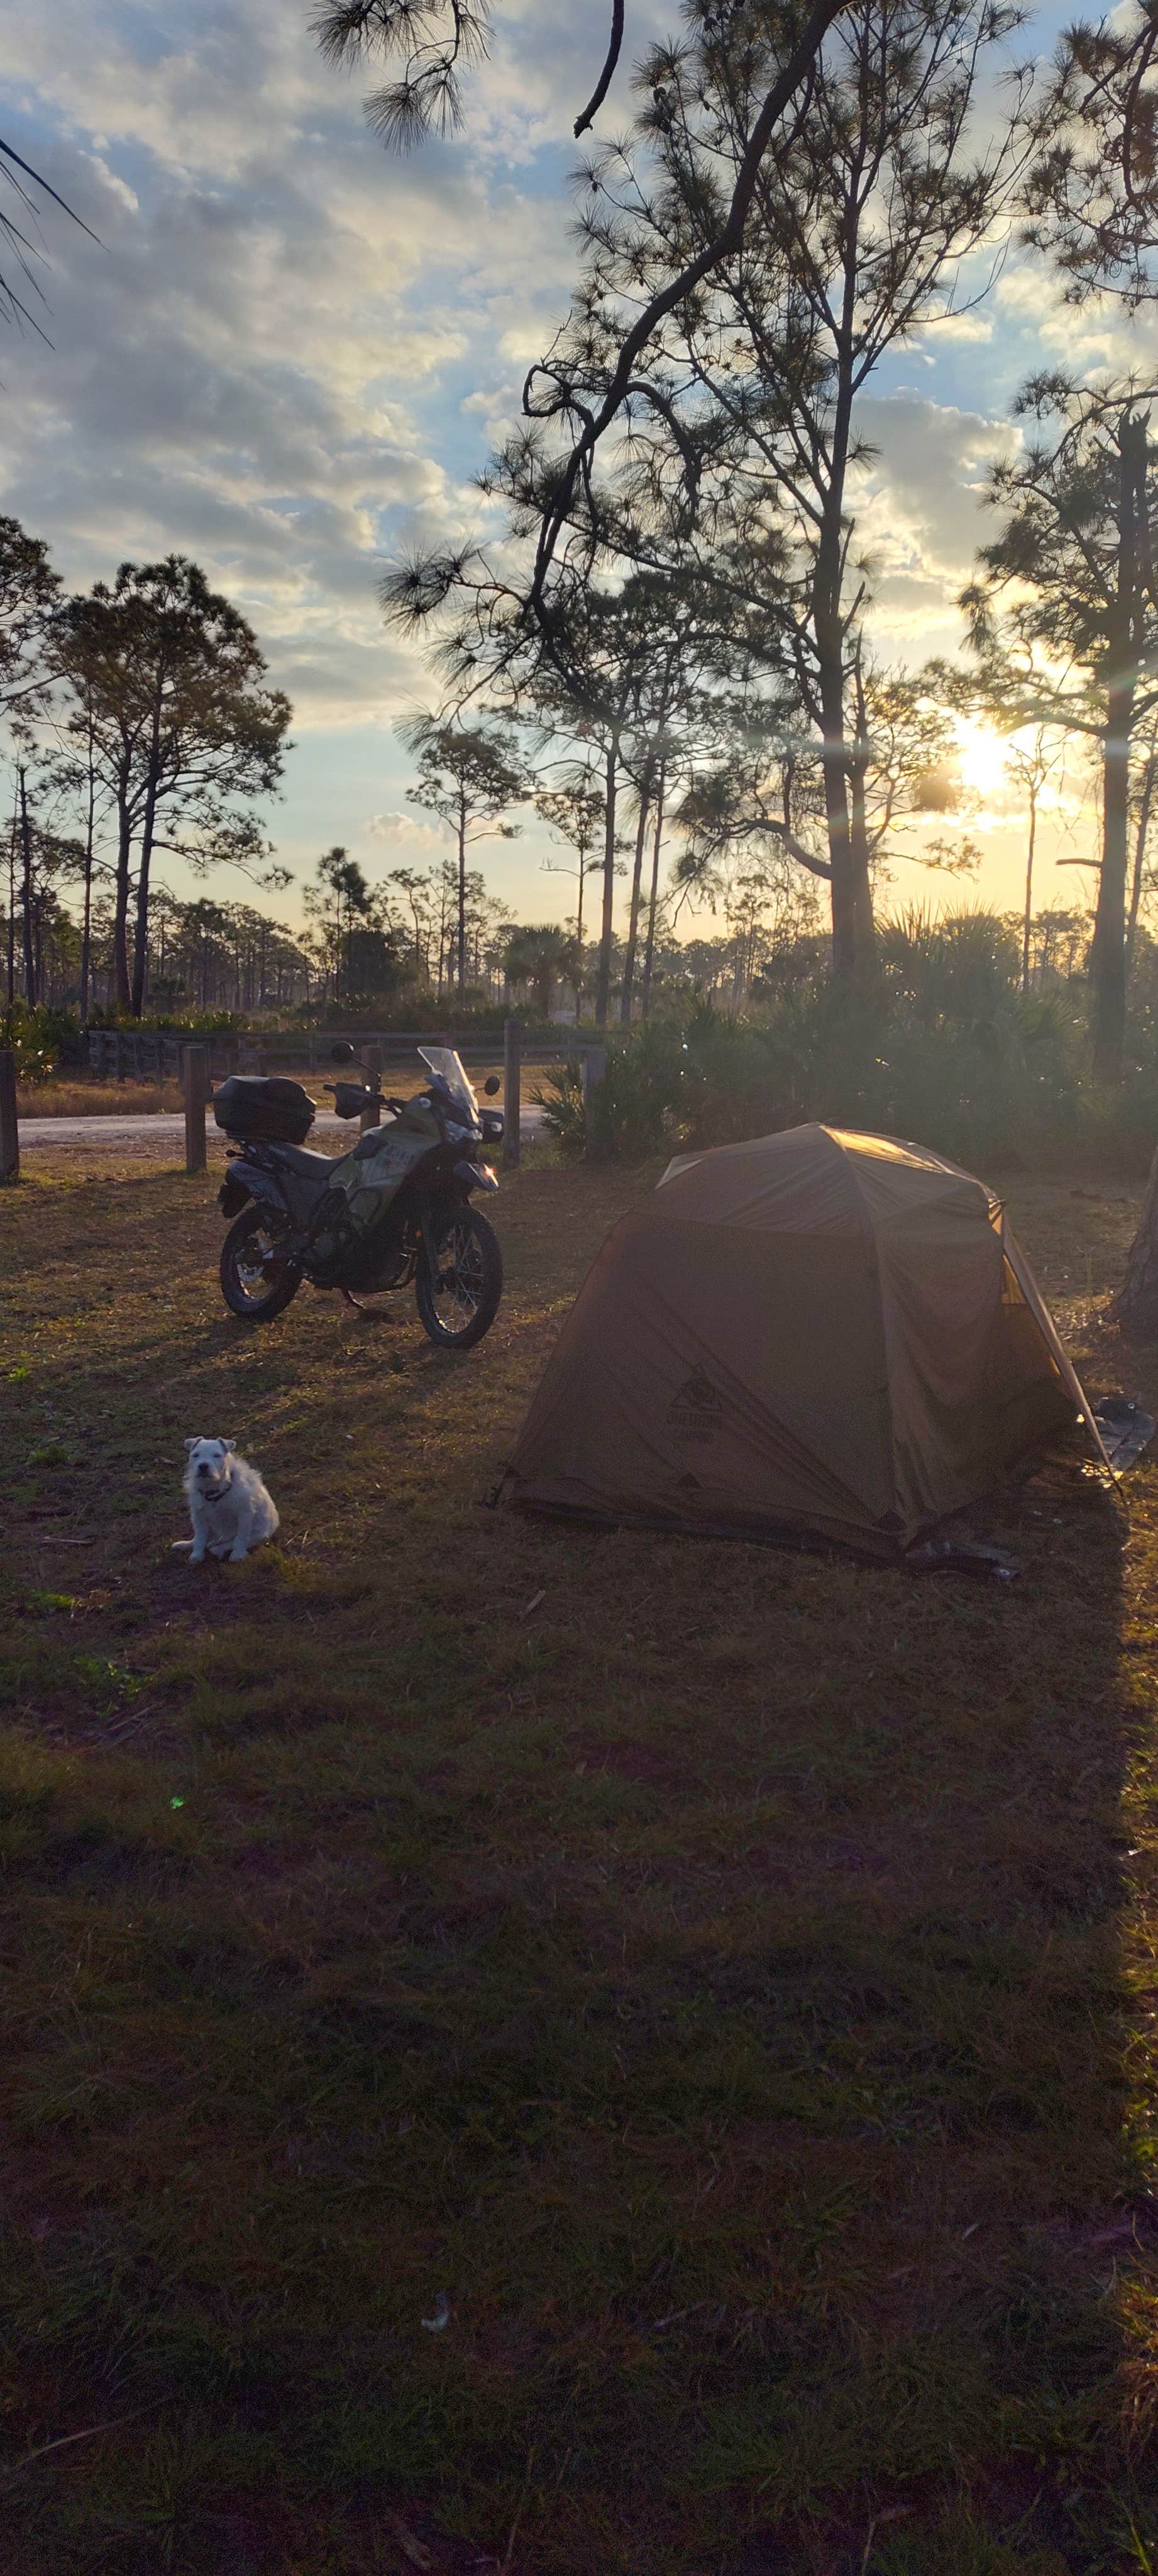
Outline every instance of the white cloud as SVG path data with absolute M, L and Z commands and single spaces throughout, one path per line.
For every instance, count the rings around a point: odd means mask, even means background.
M 64 579 L 75 584 L 175 546 L 194 555 L 249 615 L 296 712 L 287 799 L 274 818 L 292 865 L 306 868 L 335 839 L 381 854 L 442 848 L 442 835 L 404 810 L 409 767 L 391 721 L 431 695 L 418 652 L 384 632 L 374 586 L 392 552 L 419 536 L 467 532 L 494 519 L 471 485 L 488 445 L 512 424 L 525 365 L 547 345 L 565 309 L 575 261 L 565 174 L 576 155 L 570 129 L 602 60 L 607 8 L 561 11 L 544 0 L 503 0 L 491 60 L 472 78 L 466 134 L 402 163 L 383 155 L 363 125 L 360 83 L 325 69 L 310 38 L 305 0 L 52 0 L 5 27 L 3 128 L 100 237 L 94 243 L 46 207 L 50 348 L 11 335 L 0 362 L 5 424 L 0 503 L 48 539 Z M 859 421 L 879 452 L 855 495 L 863 534 L 877 558 L 875 625 L 885 652 L 910 657 L 957 643 L 955 599 L 984 526 L 978 501 L 988 459 L 1017 433 L 1000 420 L 1011 363 L 1023 374 L 1047 345 L 1121 364 L 1121 315 L 1068 317 L 1027 262 L 1012 262 L 983 310 L 961 312 L 905 358 L 921 390 L 867 393 Z M 527 918 L 566 908 L 572 888 L 557 878 L 544 901 L 533 835 L 484 853 L 489 876 Z M 633 46 L 668 31 L 669 0 L 633 0 Z M 600 127 L 621 129 L 630 105 L 625 61 Z M 1133 332 L 1134 363 L 1150 363 L 1155 324 Z
M 426 855 L 442 852 L 450 845 L 448 829 L 419 821 L 417 817 L 400 811 L 372 814 L 362 827 L 370 839 L 404 850 L 411 850 Z
M 50 20 L 24 20 L 6 51 L 8 100 L 30 120 L 15 138 L 100 238 L 94 243 L 57 215 L 47 217 L 52 349 L 26 339 L 8 360 L 1 503 L 47 537 L 70 583 L 174 546 L 194 554 L 255 622 L 278 681 L 296 695 L 299 728 L 381 716 L 422 689 L 418 658 L 385 636 L 374 590 L 385 560 L 417 527 L 461 529 L 478 514 L 468 475 L 482 459 L 473 422 L 453 435 L 459 400 L 494 356 L 536 346 L 564 301 L 571 265 L 562 192 L 528 201 L 515 170 L 541 143 L 542 103 L 517 109 L 509 62 L 492 64 L 482 105 L 483 146 L 391 162 L 365 132 L 357 89 L 321 65 L 304 17 L 281 0 L 245 0 L 226 13 L 212 0 L 191 0 L 176 23 L 162 0 L 60 0 Z M 494 144 L 496 103 L 506 94 L 507 149 L 501 162 Z M 544 51 L 562 82 L 566 46 Z

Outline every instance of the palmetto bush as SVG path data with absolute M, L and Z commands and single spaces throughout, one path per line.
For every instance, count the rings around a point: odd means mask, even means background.
M 991 914 L 967 914 L 934 923 L 917 911 L 882 924 L 873 990 L 852 999 L 825 988 L 805 996 L 795 1015 L 781 1014 L 779 1031 L 792 1062 L 798 1114 L 902 1136 L 964 1161 L 1073 1132 L 1080 1117 L 1083 1084 L 1084 1030 L 1071 998 L 1063 991 L 1021 995 L 1017 949 L 1004 924 Z
M 606 1077 L 595 1092 L 590 1120 L 584 1101 L 582 1080 L 578 1068 L 566 1064 L 544 1075 L 530 1096 L 546 1110 L 545 1123 L 570 1158 L 590 1150 L 628 1161 L 645 1159 L 681 1136 L 677 1107 L 681 1094 L 685 1039 L 677 1022 L 659 1021 L 609 1043 Z
M 593 1096 L 590 1130 L 578 1070 L 565 1066 L 545 1077 L 533 1095 L 546 1109 L 546 1123 L 569 1155 L 589 1149 L 622 1159 L 642 1159 L 665 1148 L 733 1141 L 786 1122 L 776 1106 L 783 1094 L 785 1069 L 777 1039 L 768 1030 L 728 1019 L 703 1002 L 681 1018 L 663 1018 L 609 1041 L 606 1077 Z
M 15 1053 L 17 1082 L 25 1087 L 48 1081 L 61 1065 L 77 1065 L 83 1058 L 83 1048 L 76 1014 L 63 1009 L 45 1005 L 31 1007 L 18 999 L 0 1010 L 0 1046 Z
M 595 1096 L 591 1139 L 578 1074 L 568 1068 L 544 1082 L 537 1094 L 565 1151 L 595 1150 L 627 1160 L 664 1150 L 727 1143 L 811 1119 L 909 1138 L 965 1162 L 1077 1132 L 1092 1097 L 1084 1070 L 1084 1029 L 1067 992 L 1021 995 L 1017 946 L 997 917 L 977 912 L 940 921 L 912 912 L 882 924 L 874 983 L 854 996 L 816 980 L 753 1019 L 735 1022 L 705 1003 L 609 1043 L 607 1079 Z

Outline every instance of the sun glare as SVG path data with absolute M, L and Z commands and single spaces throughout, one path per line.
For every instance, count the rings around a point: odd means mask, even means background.
M 983 722 L 970 718 L 958 718 L 957 723 L 959 764 L 963 782 L 967 788 L 984 798 L 999 791 L 1007 782 L 1007 747 L 1005 741 Z

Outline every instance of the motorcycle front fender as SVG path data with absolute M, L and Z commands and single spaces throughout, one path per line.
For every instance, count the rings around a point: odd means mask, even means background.
M 496 1192 L 500 1185 L 493 1170 L 488 1166 L 463 1160 L 454 1166 L 454 1174 L 468 1192 L 478 1189 L 488 1193 Z

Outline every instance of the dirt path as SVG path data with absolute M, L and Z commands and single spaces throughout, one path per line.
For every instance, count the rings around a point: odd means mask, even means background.
M 183 1113 L 147 1112 L 134 1115 L 20 1118 L 20 1155 L 39 1160 L 40 1154 L 67 1151 L 71 1156 L 92 1154 L 167 1164 L 183 1158 L 184 1122 Z M 352 1141 L 355 1130 L 330 1111 L 317 1114 L 309 1141 L 331 1151 L 330 1137 L 341 1134 Z M 522 1136 L 527 1139 L 543 1133 L 543 1111 L 537 1106 L 523 1104 L 520 1121 Z M 210 1156 L 224 1151 L 224 1139 L 210 1121 L 206 1131 Z

